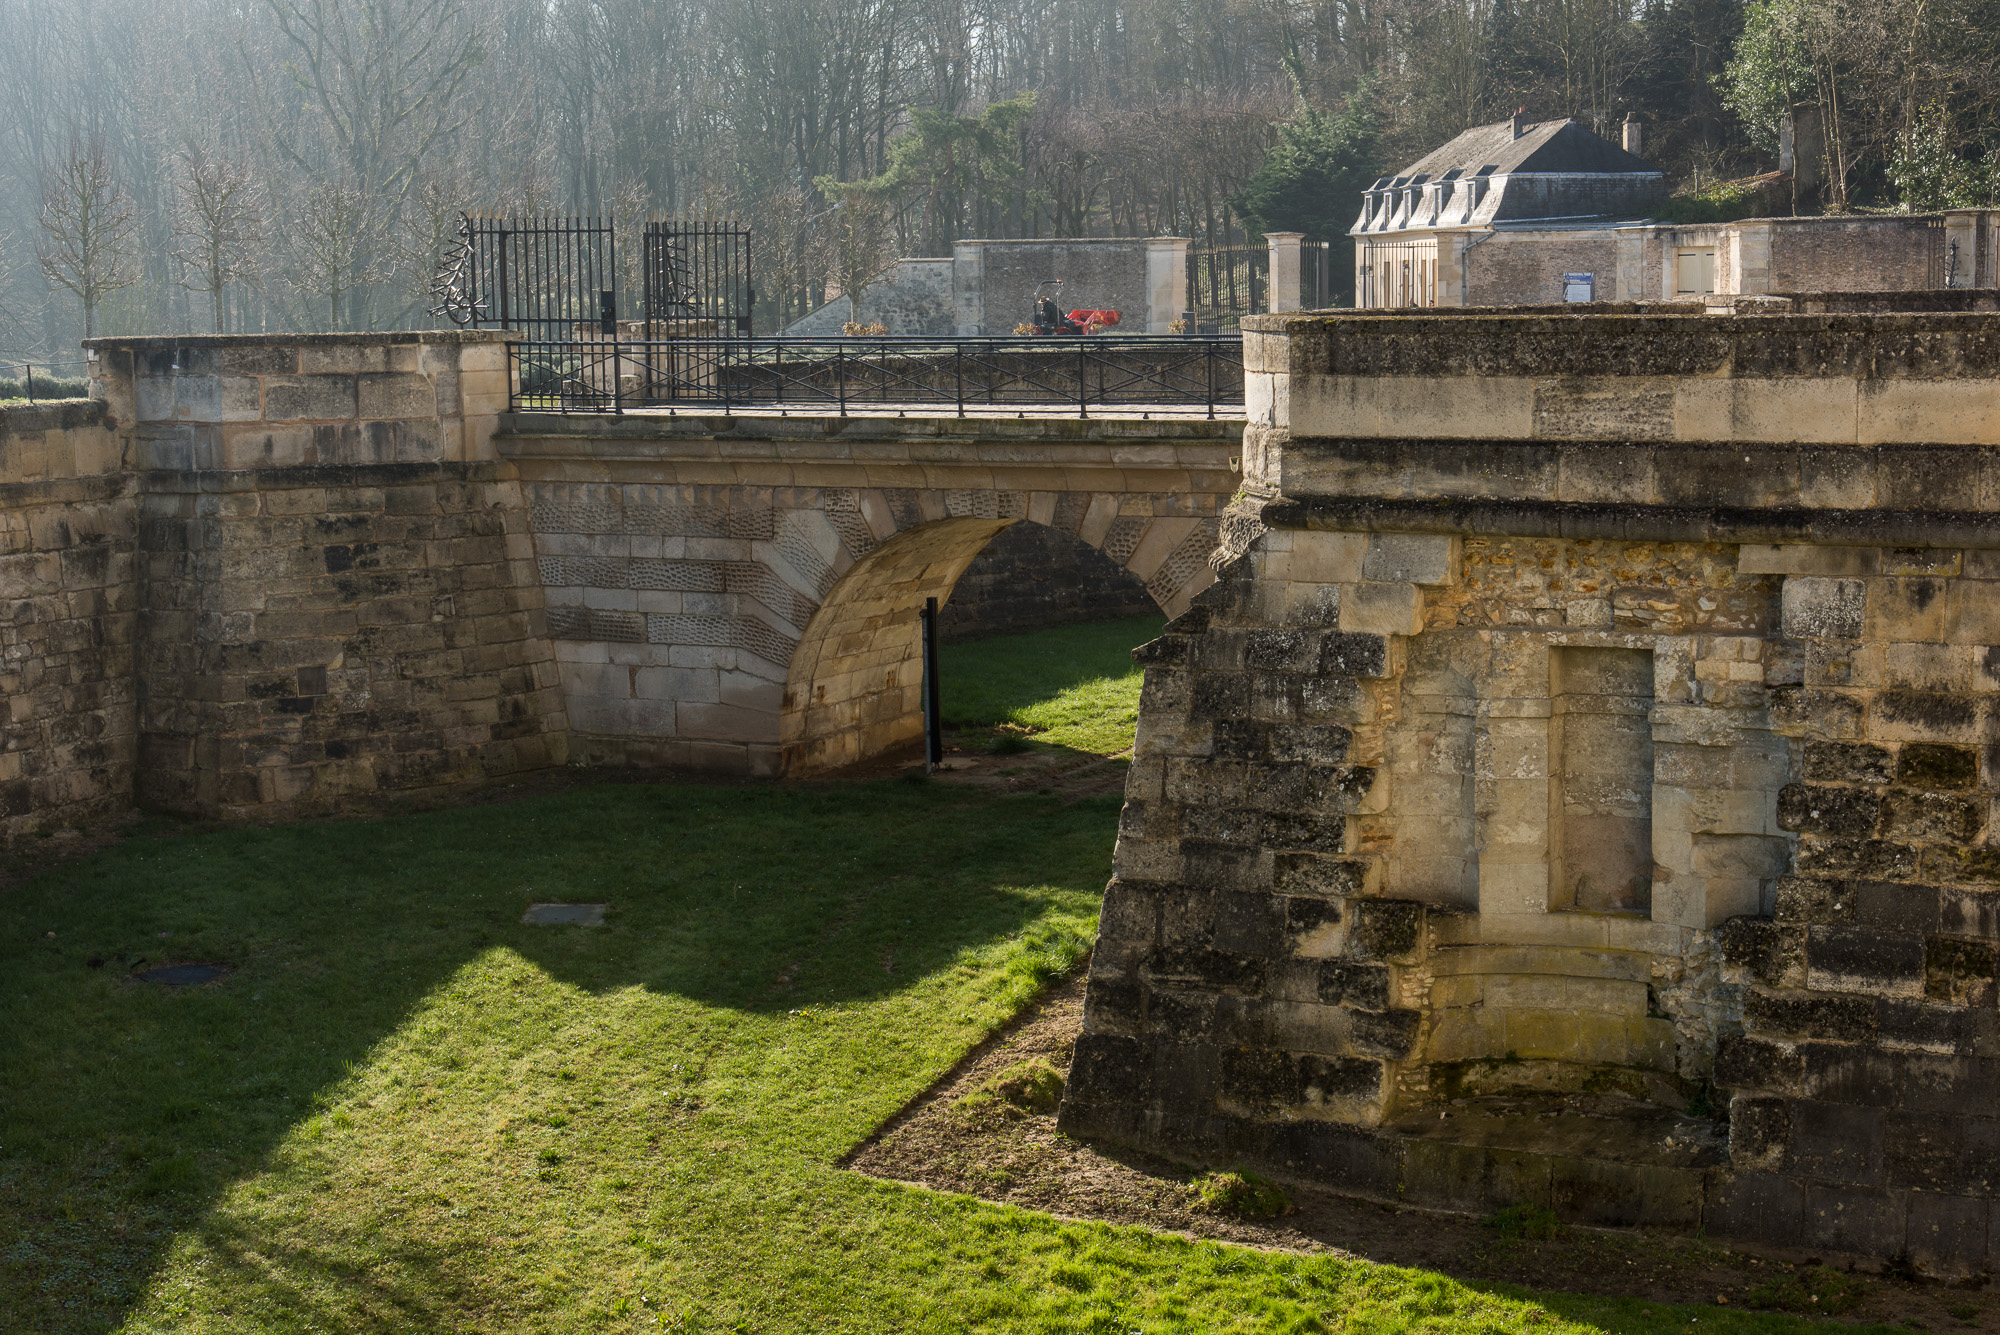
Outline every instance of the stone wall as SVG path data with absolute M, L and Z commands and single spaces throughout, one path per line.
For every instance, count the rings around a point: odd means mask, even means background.
M 136 488 L 99 402 L 73 401 L 0 409 L 0 623 L 0 843 L 29 832 L 92 819 L 130 804 L 136 744 L 133 660 L 135 633 L 134 553 Z
M 1930 278 L 1933 228 L 1923 218 L 1817 218 L 1779 220 L 1771 230 L 1768 291 L 1889 292 L 1916 290 L 1938 285 Z M 1960 282 L 1971 278 L 1969 267 Z
M 1592 231 L 1523 231 L 1495 233 L 1489 240 L 1465 252 L 1462 278 L 1477 305 L 1506 305 L 1562 302 L 1565 273 L 1593 273 L 1596 277 L 1596 295 L 1608 300 L 1617 295 L 1617 233 L 1607 229 Z
M 1991 839 L 1993 710 L 2000 699 L 2000 493 L 1993 488 L 1992 315 L 1593 315 L 1254 319 L 1246 339 L 1253 384 L 1244 498 L 1223 515 L 1219 579 L 1149 647 L 1139 738 L 1063 1124 L 1209 1162 L 1248 1163 L 1386 1196 L 1479 1211 L 1527 1200 L 1584 1222 L 1669 1224 L 1963 1276 L 1991 1266 L 1995 1070 L 2000 1072 L 2000 930 Z
M 1062 290 L 1046 289 L 1064 313 L 1074 309 L 1108 309 L 1121 311 L 1121 321 L 1114 332 L 1122 334 L 1168 333 L 1168 324 L 1181 317 L 1185 299 L 1187 240 L 1180 238 L 1062 238 L 1035 240 L 966 240 L 955 243 L 953 262 L 954 321 L 958 336 L 1010 336 L 1018 325 L 1032 322 L 1034 297 L 1043 280 L 1063 279 Z
M 1992 288 L 2000 283 L 2000 210 L 1978 209 L 1923 216 L 1900 215 L 1756 218 L 1716 224 L 1666 224 L 1646 220 L 1525 223 L 1495 231 L 1448 230 L 1356 236 L 1357 278 L 1371 264 L 1436 250 L 1435 292 L 1417 292 L 1412 304 L 1425 307 L 1506 307 L 1561 302 L 1563 273 L 1593 273 L 1597 300 L 1628 303 L 1679 299 L 1674 257 L 1682 250 L 1713 252 L 1713 296 L 1742 296 L 1792 292 L 1905 294 L 1934 289 Z M 1383 308 L 1401 300 L 1399 284 L 1384 290 L 1378 280 L 1365 300 Z
M 504 347 L 488 335 L 444 334 L 97 340 L 95 371 L 124 452 L 138 464 L 138 799 L 159 809 L 220 816 L 284 816 L 323 808 L 360 794 L 454 786 L 566 758 L 566 724 L 519 487 L 491 454 L 492 432 L 507 399 Z
M 953 587 L 950 601 L 940 609 L 940 634 L 954 640 L 1143 615 L 1158 608 L 1144 581 L 1095 548 L 1048 525 L 1020 521 L 1002 530 L 967 567 Z
M 951 258 L 897 260 L 886 272 L 862 287 L 858 318 L 854 313 L 854 304 L 845 296 L 838 297 L 783 330 L 786 337 L 820 337 L 840 335 L 844 324 L 857 318 L 863 323 L 883 323 L 891 336 L 950 335 L 955 331 Z

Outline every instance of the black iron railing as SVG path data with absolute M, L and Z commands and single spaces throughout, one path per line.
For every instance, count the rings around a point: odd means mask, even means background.
M 579 330 L 571 339 L 511 343 L 512 403 L 517 410 L 571 413 L 612 413 L 638 409 L 773 408 L 837 413 L 918 407 L 969 415 L 1006 411 L 1057 411 L 1205 409 L 1208 417 L 1243 403 L 1242 341 L 1238 336 L 1119 336 L 945 339 L 914 337 L 596 339 Z

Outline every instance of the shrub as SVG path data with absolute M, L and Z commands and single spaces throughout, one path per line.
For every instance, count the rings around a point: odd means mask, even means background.
M 1008 755 L 1024 753 L 1032 750 L 1032 745 L 1024 734 L 1013 732 L 998 732 L 990 739 L 986 746 L 986 751 L 993 755 Z
M 1289 1213 L 1295 1208 L 1287 1191 L 1277 1183 L 1250 1172 L 1212 1172 L 1196 1179 L 1191 1185 L 1195 1209 L 1205 1212 L 1227 1214 L 1250 1218 L 1269 1218 Z
M 879 322 L 864 323 L 856 321 L 849 321 L 842 324 L 842 333 L 848 336 L 871 337 L 887 336 L 889 331 L 885 323 Z

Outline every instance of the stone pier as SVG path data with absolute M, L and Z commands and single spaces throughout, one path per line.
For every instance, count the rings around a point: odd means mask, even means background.
M 1669 1225 L 1965 1276 L 1987 1271 L 1999 1246 L 2000 859 L 1990 839 L 2000 763 L 2000 416 L 1992 314 L 1736 315 L 1601 313 L 1259 318 L 1245 322 L 1251 384 L 1244 495 L 1223 514 L 1217 582 L 1137 656 L 1147 666 L 1140 730 L 1062 1124 L 1068 1131 L 1404 1201 L 1478 1211 L 1529 1201 L 1584 1223 Z

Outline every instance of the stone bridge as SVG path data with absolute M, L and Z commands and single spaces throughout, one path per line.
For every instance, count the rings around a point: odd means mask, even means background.
M 373 793 L 445 788 L 560 762 L 671 764 L 754 775 L 811 774 L 868 757 L 920 734 L 918 613 L 927 596 L 945 600 L 973 557 L 1009 524 L 1047 525 L 1042 541 L 1178 614 L 1209 581 L 1218 514 L 1237 488 L 1242 423 L 1129 416 L 510 416 L 505 335 L 446 332 L 99 340 L 91 345 L 97 401 L 0 413 L 0 683 L 14 707 L 0 726 L 0 837 L 133 804 L 210 816 L 288 816 Z
M 604 417 L 515 414 L 500 421 L 495 451 L 519 476 L 568 713 L 572 757 L 586 762 L 672 764 L 768 775 L 817 773 L 873 755 L 921 735 L 919 612 L 928 596 L 945 602 L 961 573 L 999 531 L 1018 522 L 1047 525 L 1101 552 L 1140 579 L 1162 610 L 1176 615 L 1214 578 L 1206 560 L 1216 545 L 1216 516 L 1238 486 L 1240 423 L 1140 418 L 958 418 L 874 416 Z

